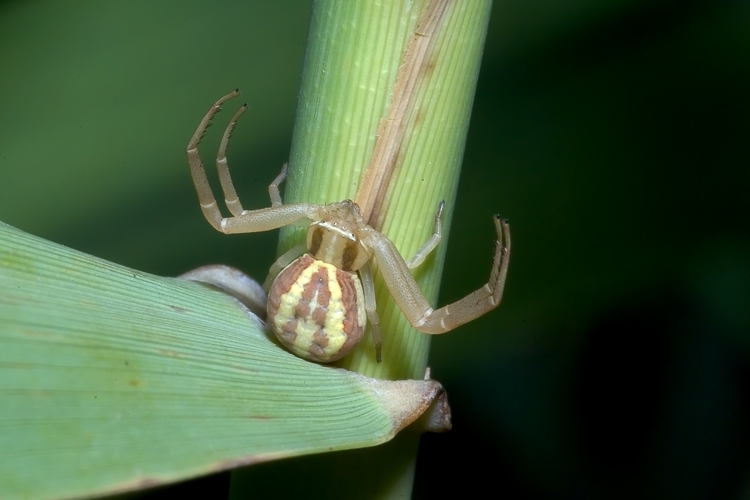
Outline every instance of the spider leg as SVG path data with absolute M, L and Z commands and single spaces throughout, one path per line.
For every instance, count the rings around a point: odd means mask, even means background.
M 407 263 L 408 269 L 414 269 L 422 264 L 426 258 L 437 246 L 440 242 L 442 237 L 442 216 L 445 203 L 444 200 L 439 203 L 438 210 L 435 217 L 435 222 L 433 234 Z
M 363 291 L 365 302 L 365 310 L 368 318 L 375 347 L 376 357 L 377 362 L 380 363 L 382 359 L 382 336 L 380 328 L 380 323 L 379 316 L 376 309 L 376 296 L 373 277 L 371 267 L 368 261 L 359 271 L 363 286 Z
M 220 289 L 236 298 L 258 317 L 265 321 L 266 311 L 267 295 L 258 283 L 249 276 L 234 267 L 223 265 L 207 265 L 187 272 L 177 277 L 179 279 L 200 282 Z
M 224 193 L 226 206 L 234 216 L 239 216 L 244 211 L 233 184 L 226 156 L 226 150 L 230 139 L 238 119 L 247 109 L 247 104 L 243 104 L 233 116 L 226 128 L 221 141 L 217 155 L 216 164 L 219 178 L 222 189 Z
M 270 266 L 268 275 L 263 285 L 263 289 L 267 292 L 269 291 L 279 273 L 290 264 L 305 253 L 307 250 L 306 243 L 302 242 L 289 250 L 283 254 Z
M 508 221 L 495 216 L 494 221 L 498 239 L 489 282 L 479 289 L 460 300 L 436 310 L 433 310 L 410 272 L 407 264 L 400 255 L 394 244 L 386 237 L 374 231 L 370 235 L 371 245 L 388 289 L 412 326 L 422 333 L 439 334 L 449 331 L 482 315 L 496 307 L 501 301 L 508 268 L 510 253 L 510 233 Z
M 253 210 L 243 210 L 235 192 L 226 160 L 226 148 L 237 120 L 245 110 L 244 106 L 234 115 L 225 131 L 217 157 L 217 168 L 228 206 L 234 217 L 223 218 L 207 178 L 205 168 L 199 153 L 198 146 L 202 137 L 214 116 L 220 110 L 223 103 L 240 94 L 238 89 L 221 98 L 208 110 L 188 144 L 186 152 L 193 180 L 204 216 L 215 229 L 226 234 L 257 232 L 275 229 L 294 223 L 302 219 L 319 220 L 323 211 L 321 206 L 306 203 L 282 205 L 278 191 L 278 185 L 285 176 L 285 168 L 269 188 L 273 205 L 268 208 Z
M 218 230 L 222 217 L 206 175 L 205 168 L 199 154 L 198 145 L 215 114 L 221 109 L 221 105 L 226 101 L 239 95 L 239 89 L 236 89 L 218 100 L 208 111 L 201 121 L 193 136 L 188 143 L 186 151 L 192 177 L 198 196 L 201 207 L 205 217 Z
M 272 204 L 272 207 L 278 206 L 282 205 L 282 200 L 279 191 L 279 185 L 285 180 L 287 176 L 288 165 L 286 162 L 282 167 L 281 171 L 279 174 L 269 186 L 269 193 Z

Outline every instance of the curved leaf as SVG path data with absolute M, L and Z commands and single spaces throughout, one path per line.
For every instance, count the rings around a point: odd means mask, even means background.
M 303 361 L 284 351 L 265 336 L 261 323 L 227 295 L 192 282 L 154 276 L 110 263 L 35 237 L 0 223 L 0 451 L 0 497 L 54 498 L 96 495 L 145 487 L 244 464 L 316 452 L 368 446 L 384 442 L 424 411 L 441 389 L 435 381 L 375 382 L 365 377 Z

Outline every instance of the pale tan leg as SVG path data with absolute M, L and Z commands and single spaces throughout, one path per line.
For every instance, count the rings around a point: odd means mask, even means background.
M 307 251 L 306 243 L 303 242 L 295 246 L 283 254 L 270 266 L 268 275 L 263 285 L 263 288 L 267 293 L 270 289 L 279 273 L 286 267 L 302 255 Z
M 223 135 L 217 155 L 216 163 L 218 174 L 222 189 L 224 193 L 226 206 L 234 216 L 238 216 L 242 214 L 244 210 L 239 199 L 233 184 L 228 166 L 226 155 L 227 146 L 237 122 L 238 118 L 247 110 L 247 104 L 243 104 L 234 115 L 227 126 Z
M 273 207 L 248 211 L 242 210 L 233 187 L 225 159 L 226 146 L 237 118 L 245 111 L 242 109 L 236 113 L 226 130 L 217 160 L 221 182 L 232 211 L 235 216 L 230 218 L 223 218 L 213 194 L 206 175 L 205 168 L 199 154 L 198 144 L 215 114 L 220 110 L 223 103 L 239 94 L 239 90 L 235 90 L 220 99 L 211 107 L 202 120 L 187 146 L 187 157 L 193 179 L 204 216 L 215 229 L 226 234 L 257 232 L 275 229 L 295 223 L 304 218 L 311 220 L 320 220 L 322 211 L 320 206 L 305 203 L 281 205 L 278 193 L 278 185 L 283 179 L 284 169 L 280 175 L 268 189 L 271 194 Z
M 380 323 L 379 316 L 376 309 L 376 296 L 372 272 L 369 261 L 359 271 L 360 276 L 363 286 L 363 291 L 365 302 L 365 310 L 368 318 L 375 347 L 376 356 L 376 360 L 379 364 L 382 359 L 382 336 L 380 328 Z
M 221 98 L 211 107 L 202 120 L 188 144 L 186 151 L 192 177 L 199 199 L 200 205 L 205 217 L 217 230 L 222 231 L 220 226 L 222 217 L 213 194 L 206 175 L 205 168 L 199 154 L 198 145 L 201 139 L 214 116 L 221 109 L 221 105 L 228 100 L 240 94 L 238 89 Z
M 269 186 L 269 193 L 272 204 L 272 207 L 280 206 L 282 205 L 282 201 L 279 190 L 279 185 L 285 180 L 287 176 L 288 164 L 285 162 L 279 174 Z
M 433 235 L 425 243 L 407 263 L 408 269 L 414 269 L 422 264 L 426 258 L 437 246 L 440 242 L 442 237 L 442 216 L 445 203 L 446 202 L 442 201 L 439 204 L 438 210 L 435 217 L 435 222 Z
M 436 334 L 447 332 L 482 315 L 491 310 L 500 303 L 507 274 L 511 246 L 509 224 L 496 215 L 494 220 L 498 238 L 494 260 L 489 282 L 465 298 L 436 310 L 432 309 L 410 272 L 409 268 L 391 241 L 379 233 L 372 231 L 370 242 L 387 286 L 392 295 L 412 326 L 423 333 Z
M 179 276 L 178 279 L 200 282 L 216 287 L 236 298 L 247 307 L 250 311 L 263 320 L 266 318 L 267 296 L 259 283 L 238 269 L 224 265 L 207 265 L 187 272 Z

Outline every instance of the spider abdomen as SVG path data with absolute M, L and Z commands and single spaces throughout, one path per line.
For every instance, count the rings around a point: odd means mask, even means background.
M 301 357 L 318 362 L 332 362 L 346 355 L 362 339 L 367 319 L 364 307 L 364 296 L 361 283 L 356 273 L 345 271 L 305 254 L 280 272 L 269 292 L 267 323 L 279 340 L 291 351 Z

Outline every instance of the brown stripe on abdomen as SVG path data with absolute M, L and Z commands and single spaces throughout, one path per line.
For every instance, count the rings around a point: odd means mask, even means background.
M 310 282 L 303 287 L 302 296 L 295 308 L 295 317 L 304 319 L 311 318 L 315 324 L 322 328 L 324 327 L 330 301 L 331 293 L 328 284 L 328 269 L 324 267 L 320 266 L 311 277 Z M 316 307 L 311 311 L 311 304 L 314 299 Z
M 343 329 L 347 336 L 347 340 L 340 350 L 343 352 L 347 352 L 360 341 L 364 333 L 364 323 L 360 317 L 359 309 L 362 305 L 358 303 L 358 290 L 359 280 L 358 276 L 354 273 L 337 269 L 336 276 L 337 281 L 341 289 L 341 298 L 343 307 L 345 311 L 343 322 Z

